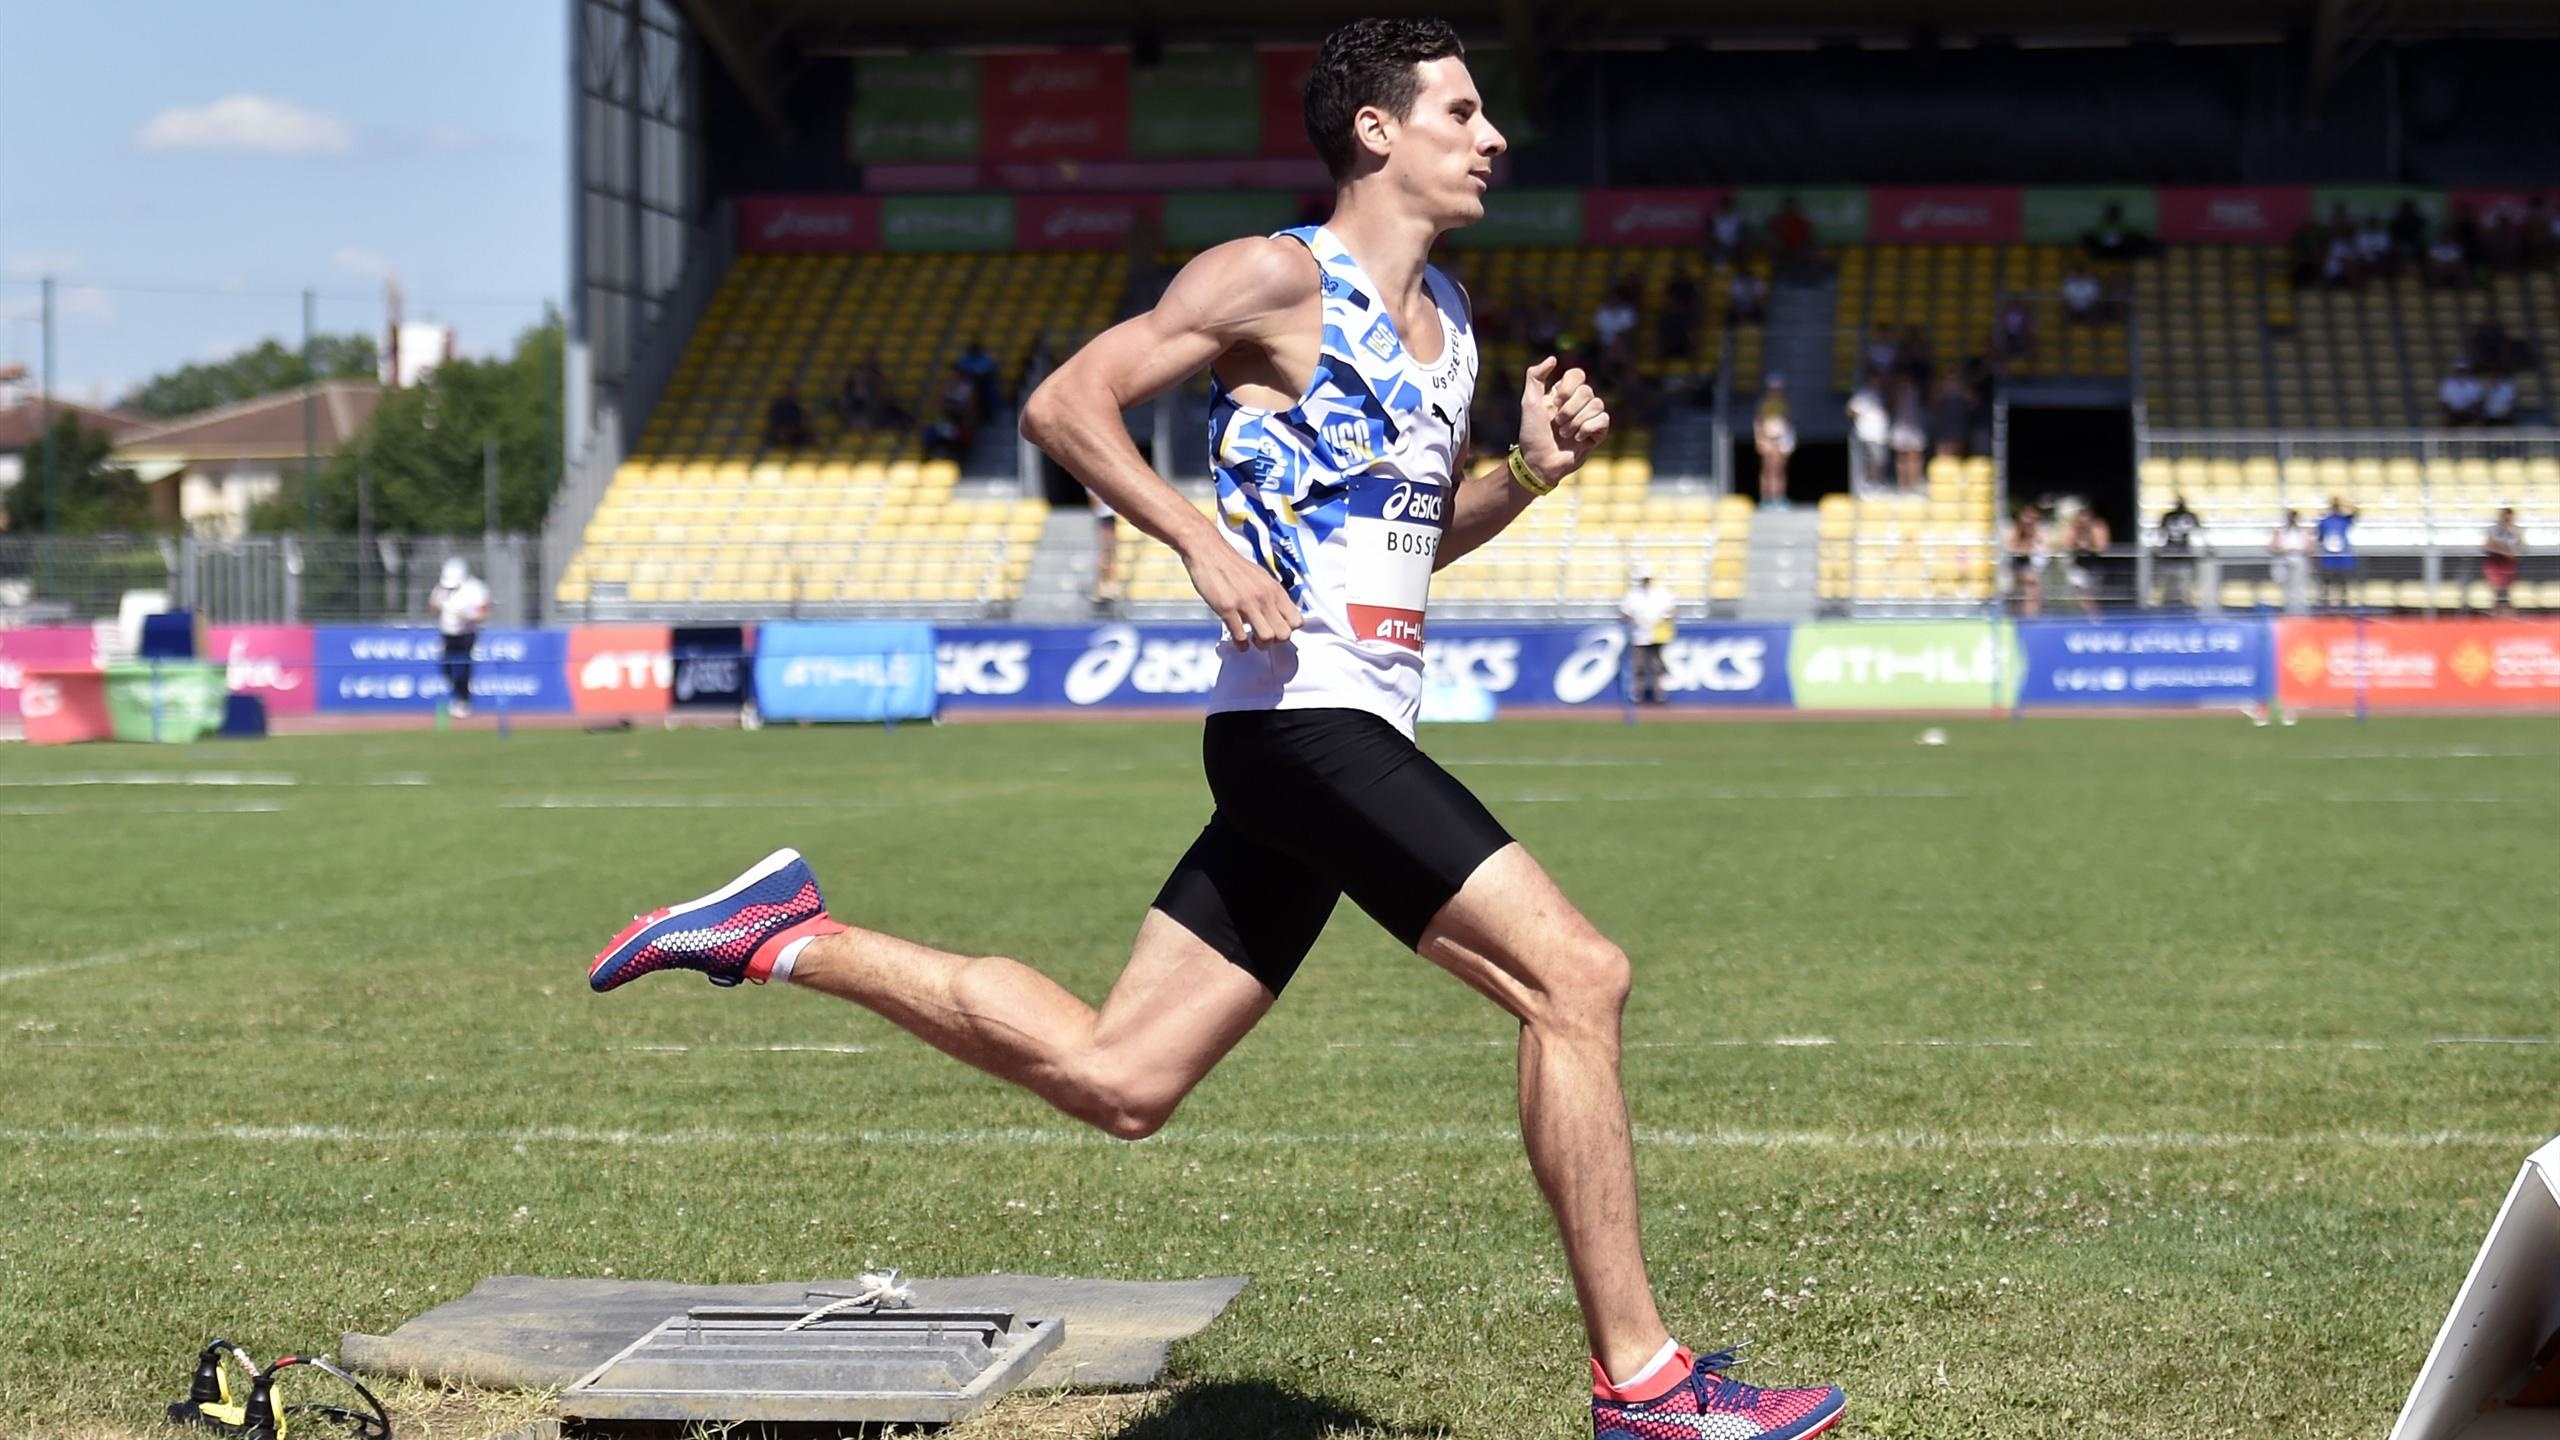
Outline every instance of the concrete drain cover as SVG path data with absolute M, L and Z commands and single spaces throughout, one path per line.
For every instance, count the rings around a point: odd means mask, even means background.
M 560 1406 L 567 1416 L 588 1420 L 904 1423 L 954 1422 L 975 1414 L 1026 1378 L 1064 1336 L 1063 1320 L 1022 1318 L 1008 1311 L 963 1309 L 847 1313 L 808 1320 L 805 1308 L 702 1306 L 666 1320 L 565 1390 Z

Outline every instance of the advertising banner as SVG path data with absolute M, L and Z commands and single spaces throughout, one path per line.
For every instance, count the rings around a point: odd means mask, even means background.
M 760 625 L 752 669 L 758 708 L 768 721 L 876 722 L 931 718 L 935 710 L 934 627 L 924 622 L 784 622 Z
M 573 711 L 582 714 L 634 715 L 663 713 L 670 708 L 675 667 L 669 627 L 638 625 L 582 625 L 568 631 L 566 675 Z
M 318 706 L 320 683 L 314 664 L 314 632 L 306 626 L 214 626 L 207 633 L 207 658 L 224 666 L 228 692 L 258 695 L 270 715 L 299 715 L 312 713 Z
M 896 56 L 866 56 L 855 59 L 855 98 L 848 124 L 848 153 L 856 163 L 972 160 L 979 155 L 981 146 L 979 61 L 975 57 L 912 54 Z
M 2426 709 L 2560 709 L 2560 623 L 2508 620 L 2364 620 L 2323 618 L 2276 621 L 2280 700 L 2288 704 L 2319 708 Z
M 1869 192 L 1870 239 L 1879 244 L 1932 243 L 2009 243 L 2021 238 L 2021 191 L 2006 187 L 1878 187 Z
M 1289 194 L 1263 192 L 1179 193 L 1166 196 L 1163 219 L 1165 245 L 1176 250 L 1200 250 L 1244 236 L 1267 235 L 1294 224 L 1298 207 Z
M 1259 52 L 1260 74 L 1261 154 L 1274 158 L 1299 158 L 1311 153 L 1303 116 L 1303 96 L 1318 52 L 1308 49 L 1266 49 Z
M 431 710 L 449 692 L 442 669 L 443 637 L 431 628 L 315 627 L 312 653 L 319 678 L 318 709 L 324 712 L 394 713 Z M 481 632 L 473 652 L 472 702 L 477 706 L 523 713 L 567 713 L 572 707 L 566 678 L 567 636 L 561 631 L 493 629 Z
M 2378 217 L 2388 222 L 2404 201 L 2412 203 L 2431 226 L 2442 223 L 2447 217 L 2446 192 L 2439 190 L 2389 186 L 2322 186 L 2313 191 L 2311 215 L 2325 222 L 2341 205 L 2353 220 L 2360 223 L 2369 217 Z
M 1119 249 L 1126 246 L 1143 221 L 1149 230 L 1161 236 L 1165 197 L 1158 195 L 1096 195 L 1058 194 L 1020 196 L 1015 199 L 1015 244 L 1020 250 Z
M 1425 650 L 1429 676 L 1459 678 L 1509 706 L 1612 706 L 1625 702 L 1628 662 L 1625 628 L 1617 624 L 1524 626 L 1449 623 L 1434 626 Z M 1786 707 L 1790 702 L 1786 625 L 1713 625 L 1686 626 L 1664 650 L 1663 692 L 1673 706 Z
M 1262 111 L 1258 101 L 1261 82 L 1260 58 L 1253 49 L 1233 49 L 1167 52 L 1156 65 L 1135 68 L 1130 74 L 1129 154 L 1144 157 L 1247 156 L 1261 152 Z
M 2167 187 L 2157 191 L 2161 240 L 2171 243 L 2266 244 L 2285 242 L 2311 213 L 2311 191 L 2302 187 Z
M 2150 187 L 2062 187 L 2028 189 L 2022 193 L 2022 239 L 2034 244 L 2073 244 L 2103 226 L 2108 205 L 2120 206 L 2124 229 L 2133 234 L 2157 235 L 2159 224 L 2159 209 L 2156 194 Z
M 1769 219 L 1779 213 L 1787 197 L 1795 198 L 1810 223 L 1815 243 L 1831 245 L 1866 243 L 1870 232 L 1868 191 L 1857 187 L 1738 187 L 1733 193 L 1733 204 L 1765 235 Z
M 181 661 L 127 661 L 110 664 L 104 675 L 104 695 L 114 738 L 123 743 L 190 744 L 221 729 L 227 698 L 224 668 L 215 664 Z
M 1705 245 L 1713 218 L 1729 198 L 1730 191 L 1712 188 L 1688 189 L 1600 189 L 1585 192 L 1581 244 L 1588 246 L 1665 246 L 1696 247 Z
M 882 202 L 880 226 L 881 245 L 890 251 L 993 252 L 1014 248 L 1014 212 L 1011 197 L 1000 195 L 935 196 L 929 195 L 888 196 Z
M 98 669 L 99 663 L 95 629 L 87 626 L 0 629 L 0 716 L 15 716 L 21 714 L 20 695 L 27 683 L 27 669 Z
M 1096 160 L 1120 158 L 1129 152 L 1130 62 L 1125 51 L 1072 50 L 1038 53 L 988 55 L 980 61 L 979 88 L 981 155 L 990 161 Z
M 1581 245 L 1584 231 L 1582 193 L 1566 189 L 1497 189 L 1485 194 L 1485 219 L 1447 236 L 1449 243 L 1470 248 L 1566 248 Z
M 1788 667 L 1795 705 L 1805 710 L 1988 710 L 2014 704 L 2024 671 L 2014 630 L 2008 622 L 1946 622 L 1822 622 L 1796 625 L 1791 634 Z
M 2529 191 L 2505 189 L 2463 189 L 2447 192 L 2448 207 L 2456 214 L 2467 210 L 2483 226 L 2504 223 L 2526 223 L 2539 196 Z
M 2271 628 L 2265 621 L 2086 623 L 2030 620 L 2016 625 L 2027 668 L 2018 702 L 2023 706 L 2163 706 L 2240 705 L 2264 700 L 2273 689 Z
M 1218 675 L 1218 627 L 1206 619 L 1186 624 L 1109 624 L 1098 626 L 943 626 L 937 633 L 936 654 L 939 692 L 950 709 L 1197 709 Z
M 673 657 L 672 703 L 678 709 L 738 710 L 752 698 L 753 628 L 734 626 L 679 626 L 670 632 Z
M 793 253 L 870 251 L 880 248 L 882 201 L 870 196 L 820 195 L 812 196 L 742 196 L 736 203 L 738 249 L 743 252 Z

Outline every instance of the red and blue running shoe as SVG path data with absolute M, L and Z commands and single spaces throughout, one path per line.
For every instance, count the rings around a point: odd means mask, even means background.
M 1846 1397 L 1837 1387 L 1763 1389 L 1727 1379 L 1720 1373 L 1737 1363 L 1735 1349 L 1694 1358 L 1683 1348 L 1654 1393 L 1636 1396 L 1610 1386 L 1595 1364 L 1594 1426 L 1596 1440 L 1802 1440 L 1829 1431 L 1843 1415 Z M 1690 1362 L 1684 1372 L 1677 1362 Z
M 701 971 L 716 986 L 734 986 L 744 981 L 764 983 L 785 949 L 800 941 L 845 929 L 828 918 L 815 874 L 795 849 L 777 850 L 718 891 L 637 917 L 591 962 L 590 986 L 600 994 L 656 970 L 677 968 Z

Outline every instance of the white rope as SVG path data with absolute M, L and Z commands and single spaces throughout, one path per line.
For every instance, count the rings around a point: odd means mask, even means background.
M 859 1277 L 860 1290 L 855 1294 L 836 1300 L 806 1314 L 784 1327 L 785 1333 L 802 1329 L 833 1314 L 857 1309 L 870 1310 L 907 1308 L 913 1304 L 913 1289 L 901 1280 L 899 1271 L 893 1268 L 884 1273 L 866 1273 Z

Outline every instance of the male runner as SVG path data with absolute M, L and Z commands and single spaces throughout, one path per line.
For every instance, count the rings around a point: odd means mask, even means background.
M 599 992 L 661 967 L 704 970 L 716 984 L 784 979 L 865 1005 L 935 1046 L 1121 1138 L 1144 1138 L 1273 1005 L 1343 893 L 1408 945 L 1490 997 L 1519 1020 L 1521 1127 L 1534 1174 L 1558 1222 L 1591 1345 L 1596 1429 L 1601 1439 L 1808 1437 L 1832 1426 L 1844 1405 L 1837 1388 L 1763 1390 L 1723 1378 L 1729 1353 L 1697 1360 L 1666 1333 L 1643 1267 L 1629 1120 L 1619 1080 L 1620 1017 L 1631 983 L 1629 963 L 1464 787 L 1413 745 L 1430 573 L 1485 542 L 1577 468 L 1607 432 L 1608 415 L 1581 375 L 1546 357 L 1525 375 L 1520 444 L 1480 476 L 1457 476 L 1478 362 L 1466 296 L 1425 261 L 1440 234 L 1480 219 L 1492 162 L 1506 142 L 1485 115 L 1455 34 L 1440 22 L 1364 19 L 1326 38 L 1304 98 L 1308 133 L 1338 183 L 1329 222 L 1214 247 L 1184 267 L 1155 308 L 1104 333 L 1056 371 L 1026 403 L 1023 430 L 1139 529 L 1173 547 L 1226 631 L 1203 751 L 1216 811 L 1145 914 L 1130 960 L 1099 1012 L 1016 960 L 952 955 L 831 920 L 807 863 L 784 849 L 714 894 L 639 918 L 596 957 L 589 978 Z M 1210 461 L 1219 482 L 1219 519 L 1204 517 L 1141 460 L 1120 417 L 1208 365 L 1214 376 Z

